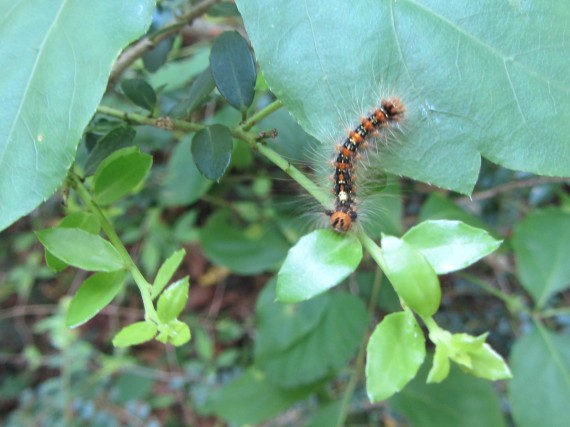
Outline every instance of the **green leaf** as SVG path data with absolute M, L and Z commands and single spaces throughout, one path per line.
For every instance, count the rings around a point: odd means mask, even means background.
M 502 414 L 501 402 L 492 384 L 487 381 L 482 380 L 461 372 L 457 367 L 453 367 L 448 378 L 440 384 L 426 384 L 425 379 L 429 365 L 427 360 L 418 374 L 403 391 L 393 397 L 389 402 L 390 406 L 405 416 L 411 426 L 432 427 L 505 427 L 506 423 Z
M 169 37 L 157 43 L 153 43 L 153 48 L 145 53 L 142 58 L 145 69 L 153 73 L 159 69 L 167 61 L 168 55 L 174 43 L 174 37 Z M 155 9 L 153 16 L 152 23 L 148 33 L 153 33 L 167 26 L 173 22 L 175 18 L 173 11 L 170 7 L 165 8 L 160 6 Z
M 484 343 L 481 347 L 470 352 L 470 355 L 472 367 L 466 370 L 466 371 L 475 376 L 486 379 L 491 381 L 508 379 L 512 378 L 512 374 L 508 366 L 502 357 L 488 344 Z
M 235 108 L 244 112 L 252 102 L 255 91 L 255 83 L 257 74 L 252 54 L 247 43 L 240 34 L 234 31 L 228 31 L 219 36 L 213 44 L 210 55 L 210 66 L 213 78 L 219 91 L 226 100 Z
M 100 163 L 112 153 L 122 148 L 132 145 L 136 132 L 132 127 L 124 126 L 118 126 L 111 130 L 107 134 L 97 141 L 96 145 L 90 153 L 85 164 L 85 175 L 92 175 L 96 170 Z
M 451 334 L 450 332 L 441 329 L 439 330 L 430 332 L 430 338 L 436 345 L 436 352 L 433 366 L 428 375 L 428 382 L 440 382 L 445 378 L 449 369 L 449 362 L 443 360 L 448 358 L 457 363 L 464 371 L 481 378 L 492 380 L 510 379 L 512 375 L 508 366 L 501 356 L 497 353 L 485 342 L 487 333 L 475 337 L 464 333 Z
M 113 345 L 116 347 L 126 347 L 140 344 L 152 340 L 156 334 L 157 330 L 157 327 L 155 323 L 144 321 L 140 321 L 127 326 L 121 329 L 115 336 L 113 340 Z
M 376 402 L 386 399 L 401 390 L 417 373 L 424 360 L 426 352 L 424 336 L 411 311 L 406 312 L 394 313 L 385 317 L 375 329 L 369 340 L 367 348 L 366 377 L 366 384 L 368 396 L 371 402 Z
M 185 58 L 175 61 L 168 61 L 156 72 L 148 76 L 147 80 L 152 87 L 162 88 L 163 92 L 167 93 L 176 91 L 180 89 L 186 89 L 192 79 L 199 75 L 209 63 L 210 48 L 206 46 L 198 47 L 196 46 L 193 51 L 193 54 Z
M 161 294 L 157 304 L 157 315 L 161 322 L 167 323 L 175 319 L 182 312 L 186 305 L 188 299 L 189 285 L 189 278 L 187 277 L 175 282 L 166 288 L 164 292 Z
M 161 325 L 160 332 L 157 336 L 156 339 L 161 342 L 171 344 L 175 346 L 181 346 L 189 342 L 191 338 L 191 334 L 190 329 L 186 324 L 176 319 L 174 319 L 165 325 Z
M 210 67 L 207 67 L 194 81 L 191 86 L 187 97 L 183 99 L 169 112 L 169 116 L 174 117 L 187 116 L 201 106 L 202 104 L 208 97 L 215 87 L 215 83 L 211 73 Z
M 322 405 L 320 405 L 312 415 L 308 423 L 304 424 L 303 427 L 314 427 L 333 426 L 337 425 L 340 416 L 342 412 L 344 402 L 342 400 L 338 400 Z
M 297 401 L 304 399 L 312 392 L 312 388 L 305 388 L 289 390 L 282 389 L 270 383 L 262 372 L 255 368 L 249 368 L 245 373 L 208 396 L 208 400 L 204 409 L 209 413 L 214 413 L 220 418 L 238 425 L 258 425 L 288 408 Z
M 454 220 L 460 221 L 473 227 L 486 230 L 491 234 L 495 233 L 487 223 L 486 223 L 477 216 L 467 212 L 455 203 L 452 198 L 449 198 L 442 194 L 436 193 L 432 193 L 420 208 L 420 221 L 435 220 L 439 219 Z
M 153 299 L 156 298 L 168 283 L 178 268 L 183 259 L 187 252 L 183 249 L 180 249 L 172 254 L 161 266 L 157 274 L 154 282 L 152 286 L 152 292 L 151 296 Z
M 0 0 L 3 18 L 0 24 L 0 67 L 3 71 L 0 93 L 3 104 L 0 115 L 0 230 L 32 210 L 55 192 L 61 184 L 74 160 L 77 145 L 85 127 L 91 119 L 106 87 L 111 68 L 121 49 L 144 32 L 149 24 L 155 4 L 150 0 L 126 0 L 118 3 L 113 0 L 104 0 L 86 3 L 57 0 L 46 2 Z
M 104 205 L 112 203 L 130 192 L 135 191 L 137 187 L 141 185 L 150 170 L 152 163 L 152 156 L 140 152 L 138 147 L 128 147 L 116 151 L 101 162 L 95 174 L 93 188 L 95 198 L 99 204 Z
M 362 300 L 355 296 L 342 292 L 338 292 L 328 296 L 319 297 L 324 308 L 318 323 L 302 336 L 297 320 L 291 320 L 297 310 L 295 306 L 289 307 L 292 313 L 282 326 L 283 332 L 276 330 L 270 331 L 267 323 L 262 330 L 264 334 L 272 333 L 280 335 L 279 339 L 266 337 L 261 338 L 263 342 L 256 345 L 256 362 L 266 373 L 271 382 L 285 388 L 290 388 L 319 381 L 335 373 L 346 366 L 352 357 L 356 355 L 365 334 L 368 323 L 368 314 Z M 282 346 L 271 349 L 267 346 L 273 341 L 279 344 L 290 343 L 284 350 Z M 278 315 L 280 303 L 274 303 L 269 307 L 273 307 Z M 271 324 L 275 326 L 277 319 L 272 319 Z M 268 323 L 268 316 L 264 319 Z M 265 348 L 259 347 L 263 343 Z M 304 302 L 297 307 L 303 306 Z
M 54 228 L 37 231 L 36 234 L 42 245 L 54 255 L 66 263 L 75 267 L 89 271 L 99 271 L 110 272 L 119 270 L 125 268 L 121 256 L 117 251 L 110 243 L 99 236 L 77 228 Z
M 232 135 L 227 127 L 220 125 L 212 125 L 196 133 L 193 139 L 191 148 L 194 161 L 199 170 L 208 178 L 214 181 L 218 181 L 223 175 L 229 165 L 233 148 Z
M 206 225 L 200 232 L 200 240 L 202 248 L 207 258 L 217 264 L 224 265 L 235 273 L 245 275 L 257 274 L 264 271 L 276 269 L 285 257 L 288 247 L 288 243 L 273 224 L 262 225 L 257 223 L 244 228 L 243 224 L 232 223 L 229 210 L 219 210 L 209 218 Z
M 513 372 L 513 378 L 509 384 L 509 398 L 514 419 L 518 427 L 533 427 L 539 425 L 551 427 L 566 427 L 570 418 L 570 367 L 570 336 L 558 334 L 540 326 L 529 334 L 516 341 L 512 350 L 510 362 Z
M 127 79 L 122 81 L 121 86 L 126 96 L 136 105 L 152 112 L 156 106 L 157 98 L 155 91 L 144 79 Z
M 462 269 L 474 263 L 495 250 L 500 246 L 501 242 L 494 239 L 484 230 L 478 229 L 457 221 L 440 220 L 422 222 L 411 229 L 403 236 L 403 240 L 410 244 L 426 258 L 437 274 L 443 274 Z
M 260 294 L 256 304 L 256 319 L 257 327 L 254 351 L 256 359 L 261 360 L 269 355 L 279 353 L 289 348 L 296 342 L 310 334 L 320 324 L 325 313 L 330 306 L 328 294 L 297 304 L 286 304 L 276 301 L 275 285 L 277 280 L 272 279 Z
M 570 129 L 570 79 L 561 70 L 570 69 L 570 46 L 564 40 L 564 31 L 570 18 L 570 11 L 565 0 L 525 3 L 486 0 L 466 3 L 443 1 L 390 1 L 362 0 L 358 2 L 315 0 L 296 8 L 280 0 L 236 0 L 237 4 L 264 76 L 272 91 L 306 130 L 320 140 L 328 141 L 327 135 L 344 135 L 345 117 L 358 119 L 360 112 L 354 108 L 354 104 L 372 108 L 381 96 L 399 95 L 407 107 L 404 142 L 390 145 L 380 158 L 381 165 L 390 172 L 469 194 L 478 178 L 481 155 L 507 168 L 548 175 L 570 176 L 570 145 L 566 142 Z M 538 111 L 541 125 L 535 125 Z
M 352 235 L 341 235 L 328 229 L 319 229 L 303 237 L 290 250 L 278 274 L 277 289 L 277 299 L 283 302 L 297 302 L 309 299 L 335 286 L 341 282 L 357 268 L 362 258 L 362 247 L 359 241 Z
M 239 12 L 234 2 L 227 2 L 223 2 L 215 4 L 207 10 L 207 14 L 212 17 L 224 17 L 239 16 Z
M 213 183 L 202 175 L 195 165 L 191 152 L 191 136 L 189 135 L 181 140 L 173 150 L 167 166 L 165 178 L 163 184 L 163 188 L 160 194 L 160 198 L 162 206 L 182 206 L 189 205 L 200 199 L 209 189 Z M 179 185 L 182 181 L 185 185 Z
M 437 276 L 430 264 L 423 255 L 412 246 L 403 240 L 390 236 L 383 236 L 382 241 L 382 250 L 384 261 L 384 271 L 398 294 L 410 308 L 419 314 L 428 317 L 433 315 L 438 309 L 441 299 L 441 290 Z
M 516 259 L 517 275 L 523 286 L 533 297 L 538 308 L 544 307 L 550 297 L 555 293 L 567 289 L 570 284 L 570 238 L 570 214 L 552 209 L 553 210 L 537 211 L 532 213 L 525 219 L 515 226 L 513 234 L 512 243 Z
M 101 227 L 98 217 L 93 214 L 86 212 L 73 212 L 65 217 L 57 227 L 64 228 L 79 228 L 84 230 L 93 234 L 98 234 Z M 65 262 L 54 256 L 47 248 L 45 251 L 45 258 L 47 266 L 54 272 L 60 272 L 68 266 Z
M 440 345 L 436 347 L 434 355 L 432 368 L 430 370 L 426 382 L 429 383 L 439 383 L 449 376 L 450 369 L 451 365 L 449 357 L 445 347 Z
M 125 271 L 118 271 L 109 273 L 96 273 L 92 275 L 86 280 L 82 284 L 70 302 L 66 320 L 66 325 L 73 328 L 86 322 L 96 315 L 99 311 L 112 301 L 121 289 L 126 275 Z

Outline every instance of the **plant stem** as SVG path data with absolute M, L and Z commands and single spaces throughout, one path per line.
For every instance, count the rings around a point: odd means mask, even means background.
M 157 119 L 140 114 L 127 112 L 103 105 L 99 105 L 96 112 L 121 119 L 127 122 L 134 122 L 138 124 L 153 126 L 157 126 Z M 197 132 L 205 128 L 207 126 L 182 120 L 171 119 L 173 130 L 178 130 L 186 132 Z
M 299 170 L 277 153 L 263 144 L 259 142 L 255 133 L 244 130 L 255 116 L 260 119 L 266 116 L 280 107 L 280 102 L 276 101 L 259 112 L 243 125 L 230 129 L 230 131 L 233 137 L 244 141 L 272 162 L 286 173 L 326 208 L 329 208 L 330 200 L 326 193 L 321 190 L 318 186 Z M 157 119 L 134 113 L 129 113 L 110 107 L 101 105 L 96 109 L 99 113 L 118 118 L 129 122 L 133 122 L 144 125 L 157 126 Z M 197 132 L 207 127 L 201 124 L 181 120 L 171 119 L 172 129 L 187 132 Z
M 246 122 L 241 125 L 241 127 L 244 131 L 248 131 L 260 121 L 274 112 L 281 108 L 283 104 L 280 100 L 276 100 L 251 116 Z
M 152 302 L 151 293 L 151 286 L 142 274 L 133 260 L 117 234 L 112 224 L 94 200 L 79 178 L 74 172 L 69 172 L 68 177 L 71 187 L 74 189 L 90 211 L 94 213 L 99 219 L 103 230 L 111 243 L 119 253 L 126 267 L 131 274 L 141 294 L 145 311 L 145 318 L 158 324 L 158 318 Z
M 570 316 L 570 307 L 558 307 L 560 308 L 556 308 L 548 309 L 538 313 L 539 317 L 541 318 L 545 318 L 559 316 Z
M 376 262 L 383 272 L 386 270 L 385 266 L 386 266 L 381 249 L 367 234 L 363 232 L 359 232 L 358 237 L 360 241 L 365 248 Z
M 337 427 L 343 427 L 349 412 L 349 405 L 359 380 L 361 377 L 364 370 L 367 346 L 369 340 L 370 334 L 366 334 L 362 342 L 353 367 L 352 373 L 343 396 L 337 422 Z M 378 269 L 374 279 L 373 287 L 370 296 L 368 307 L 368 313 L 370 318 L 372 318 L 376 303 L 377 296 L 381 286 L 382 278 L 382 274 L 380 269 Z
M 509 295 L 493 286 L 485 281 L 469 273 L 461 272 L 458 276 L 478 286 L 483 289 L 483 290 L 500 299 L 504 302 L 509 310 L 514 313 L 527 312 L 529 311 L 525 306 L 523 302 L 517 298 Z

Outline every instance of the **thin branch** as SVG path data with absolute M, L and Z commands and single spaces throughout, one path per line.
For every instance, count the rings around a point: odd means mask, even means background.
M 554 177 L 538 177 L 529 179 L 514 181 L 499 185 L 487 190 L 475 193 L 470 197 L 462 197 L 454 200 L 458 204 L 467 204 L 471 202 L 492 198 L 501 193 L 508 192 L 517 189 L 537 186 L 540 185 L 556 183 L 570 183 L 570 178 Z
M 175 34 L 183 27 L 190 24 L 198 17 L 202 15 L 212 6 L 221 0 L 203 0 L 191 9 L 185 14 L 179 17 L 171 24 L 161 29 L 155 33 L 139 40 L 124 51 L 117 60 L 111 72 L 109 81 L 111 85 L 118 80 L 123 73 L 129 66 L 146 53 L 151 50 L 159 43 Z

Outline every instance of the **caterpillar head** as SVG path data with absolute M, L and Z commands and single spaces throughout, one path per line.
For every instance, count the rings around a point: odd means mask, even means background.
M 338 208 L 330 213 L 330 222 L 331 226 L 336 232 L 343 233 L 347 232 L 351 227 L 353 222 L 357 216 L 356 212 L 351 209 Z

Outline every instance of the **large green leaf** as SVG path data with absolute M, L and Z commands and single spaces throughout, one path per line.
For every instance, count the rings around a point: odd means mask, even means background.
M 275 269 L 285 257 L 288 246 L 287 241 L 272 224 L 255 224 L 245 227 L 232 217 L 231 212 L 227 210 L 219 210 L 210 217 L 206 225 L 200 232 L 200 240 L 205 256 L 215 263 L 225 266 L 235 273 L 245 275 L 257 274 L 264 271 Z
M 552 427 L 562 427 L 567 426 L 570 419 L 570 358 L 570 338 L 566 335 L 559 335 L 540 327 L 517 341 L 512 349 L 511 362 L 513 377 L 509 386 L 509 399 L 511 404 L 514 418 L 518 427 L 530 427 L 540 425 Z
M 471 2 L 457 2 L 445 0 L 362 0 L 355 2 L 340 0 L 321 0 L 307 1 L 295 7 L 281 0 L 236 0 L 264 76 L 271 89 L 308 132 L 324 142 L 343 135 L 347 124 L 358 120 L 360 104 L 366 110 L 378 103 L 378 98 L 393 95 L 401 97 L 407 108 L 403 136 L 395 136 L 401 143 L 394 144 L 381 156 L 382 164 L 388 171 L 466 193 L 471 191 L 478 175 L 481 155 L 506 167 L 548 175 L 570 175 L 570 145 L 566 142 L 570 129 L 570 74 L 564 71 L 570 68 L 570 46 L 565 39 L 565 32 L 570 16 L 570 8 L 565 0 L 519 2 L 486 0 Z
M 440 384 L 426 384 L 425 379 L 430 362 L 425 362 L 418 376 L 400 393 L 396 395 L 389 401 L 396 410 L 404 414 L 407 418 L 411 427 L 505 427 L 505 422 L 501 412 L 501 404 L 492 384 L 486 381 L 461 372 L 457 367 L 453 367 L 448 378 Z M 537 425 L 550 425 L 546 423 Z
M 268 337 L 262 337 L 265 347 L 256 352 L 256 363 L 263 368 L 271 382 L 282 387 L 290 388 L 319 381 L 346 366 L 350 360 L 356 353 L 364 337 L 368 321 L 368 315 L 362 300 L 353 295 L 342 292 L 337 292 L 322 300 L 324 307 L 323 314 L 316 325 L 304 335 L 300 336 L 299 332 L 298 321 L 291 318 L 284 319 L 278 309 L 274 309 L 276 318 L 271 320 L 272 327 L 279 319 L 283 319 L 283 328 L 297 340 L 290 340 L 291 345 L 285 349 L 277 347 L 272 349 L 267 346 L 272 339 Z M 284 335 L 277 330 L 270 331 L 268 327 L 263 327 L 259 332 L 266 334 L 270 333 Z M 276 342 L 283 342 L 287 339 L 282 336 Z M 313 308 L 321 309 L 315 304 Z M 301 314 L 308 318 L 306 312 Z M 265 322 L 270 320 L 266 317 Z M 295 310 L 294 306 L 290 309 Z
M 32 0 L 13 1 L 0 0 L 0 41 L 0 68 L 3 74 L 0 83 L 0 98 L 3 104 L 0 113 L 0 230 L 30 211 L 47 198 L 59 187 L 75 156 L 75 151 L 84 128 L 90 120 L 105 89 L 112 64 L 122 47 L 143 33 L 149 24 L 154 5 L 153 0 L 103 0 L 88 2 L 57 0 L 39 2 Z
M 570 215 L 557 210 L 536 211 L 515 226 L 512 242 L 516 258 L 517 275 L 523 286 L 533 297 L 538 307 L 543 307 L 554 293 L 564 290 L 570 285 L 570 264 L 568 260 L 570 256 Z
M 329 303 L 329 294 L 325 294 L 313 299 L 297 304 L 286 304 L 276 301 L 275 280 L 271 280 L 260 294 L 256 303 L 256 314 L 257 332 L 255 338 L 255 359 L 262 359 L 269 355 L 285 351 L 314 330 L 321 322 Z
M 245 371 L 243 375 L 228 383 L 213 393 L 209 393 L 204 409 L 208 413 L 214 413 L 219 417 L 238 425 L 257 425 L 283 411 L 297 401 L 306 398 L 311 391 L 310 387 L 291 390 L 283 390 L 270 383 L 262 372 L 253 367 Z

